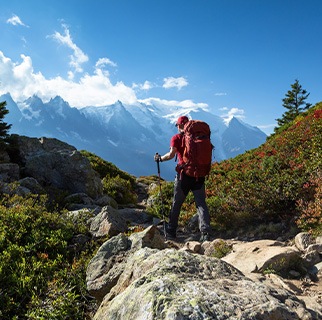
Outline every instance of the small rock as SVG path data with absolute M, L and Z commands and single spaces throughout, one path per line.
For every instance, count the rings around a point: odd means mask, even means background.
M 309 233 L 305 232 L 301 232 L 295 236 L 295 245 L 299 250 L 303 251 L 311 244 L 313 244 L 313 239 L 311 235 Z

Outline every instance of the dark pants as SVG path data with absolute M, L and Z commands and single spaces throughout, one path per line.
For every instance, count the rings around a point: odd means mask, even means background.
M 168 229 L 174 232 L 178 226 L 178 221 L 181 207 L 189 192 L 192 191 L 196 205 L 199 218 L 199 228 L 201 232 L 210 232 L 210 217 L 207 205 L 205 199 L 206 199 L 205 186 L 205 178 L 196 178 L 188 176 L 184 174 L 177 174 L 175 179 L 174 188 L 174 193 L 172 207 L 169 216 L 169 220 Z

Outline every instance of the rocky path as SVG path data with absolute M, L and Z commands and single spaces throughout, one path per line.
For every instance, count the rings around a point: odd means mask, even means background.
M 315 243 L 306 233 L 297 235 L 296 239 L 289 239 L 286 241 L 275 241 L 270 239 L 250 240 L 222 239 L 214 233 L 211 236 L 211 241 L 201 244 L 198 240 L 201 234 L 188 231 L 184 228 L 180 228 L 178 232 L 176 240 L 165 240 L 168 247 L 174 248 L 178 250 L 185 250 L 193 252 L 197 254 L 206 254 L 211 255 L 211 248 L 220 242 L 232 248 L 231 253 L 221 259 L 228 262 L 241 271 L 248 277 L 255 281 L 259 281 L 273 287 L 286 289 L 305 302 L 308 308 L 314 310 L 320 319 L 322 319 L 322 237 L 318 238 Z M 301 256 L 301 258 L 308 260 L 306 264 L 307 272 L 300 273 L 294 270 L 285 263 L 284 270 L 281 270 L 282 276 L 263 268 L 276 259 L 280 259 L 286 261 L 291 260 L 293 256 Z M 140 208 L 144 213 L 147 195 L 142 192 L 140 202 Z M 161 234 L 163 234 L 163 224 L 161 221 L 157 227 Z M 258 270 L 258 266 L 262 266 L 262 270 Z
M 175 241 L 167 241 L 170 247 L 180 250 L 186 250 L 194 252 L 197 254 L 209 254 L 211 248 L 220 242 L 232 247 L 232 252 L 221 259 L 231 264 L 242 272 L 252 280 L 261 282 L 269 286 L 286 289 L 295 295 L 301 300 L 303 300 L 308 308 L 317 312 L 319 319 L 322 319 L 322 257 L 321 252 L 322 244 L 311 244 L 318 249 L 314 254 L 317 262 L 309 267 L 307 263 L 308 272 L 304 274 L 294 270 L 287 265 L 287 260 L 292 258 L 294 249 L 294 255 L 305 257 L 307 254 L 305 253 L 308 246 L 303 245 L 298 248 L 294 245 L 290 246 L 287 242 L 283 242 L 265 239 L 253 241 L 241 241 L 233 239 L 221 239 L 213 235 L 209 243 L 201 244 L 192 238 L 199 239 L 199 234 L 193 235 L 183 230 Z M 285 261 L 285 270 L 281 270 L 282 276 L 269 270 L 265 271 L 265 267 L 274 261 L 274 259 L 280 259 Z

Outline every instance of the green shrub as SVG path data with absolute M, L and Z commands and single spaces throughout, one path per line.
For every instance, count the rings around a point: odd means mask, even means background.
M 150 202 L 148 206 L 147 211 L 154 216 L 163 219 L 163 216 L 168 217 L 171 208 L 173 192 L 173 182 L 167 182 L 161 179 L 159 184 L 158 178 L 153 187 L 149 191 L 149 198 Z
M 110 196 L 119 204 L 124 204 L 137 203 L 137 198 L 134 190 L 136 183 L 135 178 L 127 173 L 119 169 L 113 164 L 107 161 L 106 161 L 94 154 L 84 150 L 80 152 L 88 158 L 90 162 L 93 169 L 98 172 L 102 180 L 104 192 Z
M 103 178 L 102 183 L 103 181 L 103 188 L 104 192 L 111 196 L 118 204 L 128 204 L 133 203 L 134 205 L 137 201 L 137 197 L 131 186 L 131 184 L 129 180 L 125 180 L 119 176 L 118 176 L 110 178 L 108 177 Z
M 228 243 L 221 239 L 219 239 L 213 243 L 214 249 L 213 257 L 219 258 L 220 259 L 224 257 L 232 251 L 232 245 L 228 244 Z
M 81 152 L 83 156 L 87 157 L 90 162 L 92 167 L 95 171 L 99 173 L 101 179 L 106 178 L 110 178 L 119 177 L 130 182 L 131 186 L 134 187 L 135 183 L 135 178 L 129 174 L 121 170 L 116 166 L 113 164 L 109 162 L 104 160 L 98 156 L 94 154 L 84 150 L 81 151 Z
M 158 178 L 159 180 L 158 176 L 154 175 L 150 175 L 152 176 L 141 176 L 137 178 L 137 182 L 139 183 L 143 183 L 144 184 L 149 185 L 153 183 L 158 183 Z
M 0 283 L 1 292 L 0 297 L 0 319 L 18 319 L 22 318 L 37 319 L 84 319 L 87 301 L 83 298 L 89 299 L 85 287 L 85 272 L 84 267 L 85 263 L 91 256 L 94 248 L 88 248 L 88 253 L 82 252 L 78 254 L 68 247 L 73 235 L 78 234 L 80 230 L 84 230 L 84 226 L 74 225 L 64 213 L 47 211 L 47 200 L 45 196 L 30 196 L 26 198 L 15 196 L 11 197 L 3 196 L 0 202 Z M 61 317 L 57 316 L 59 310 L 61 310 Z M 79 263 L 80 259 L 84 263 Z

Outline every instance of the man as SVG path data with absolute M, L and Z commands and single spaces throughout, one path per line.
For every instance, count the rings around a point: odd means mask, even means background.
M 210 224 L 210 218 L 208 208 L 206 202 L 205 183 L 205 177 L 199 177 L 197 178 L 188 176 L 182 171 L 177 170 L 174 185 L 174 193 L 172 207 L 169 216 L 169 222 L 166 228 L 167 238 L 172 239 L 176 239 L 176 232 L 178 225 L 178 221 L 181 207 L 189 192 L 192 191 L 198 212 L 199 220 L 199 227 L 201 234 L 200 242 L 207 241 L 209 240 L 209 232 L 211 231 Z M 177 155 L 178 164 L 177 169 L 183 164 L 183 157 L 184 149 L 183 140 L 184 126 L 189 120 L 186 116 L 182 116 L 177 119 L 176 125 L 179 133 L 175 134 L 171 139 L 170 144 L 170 151 L 162 156 L 156 154 L 153 160 L 161 162 L 171 160 Z

